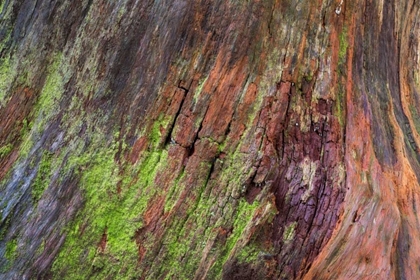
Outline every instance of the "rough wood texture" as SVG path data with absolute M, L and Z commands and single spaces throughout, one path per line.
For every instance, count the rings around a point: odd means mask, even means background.
M 420 24 L 419 3 L 415 1 L 279 0 L 258 1 L 192 0 L 120 0 L 116 1 L 100 0 L 0 0 L 0 278 L 11 279 L 420 279 L 420 224 L 417 212 L 419 208 L 420 146 Z

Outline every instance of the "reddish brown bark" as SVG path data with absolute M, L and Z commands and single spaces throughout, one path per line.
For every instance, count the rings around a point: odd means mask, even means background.
M 0 102 L 0 189 L 1 229 L 0 254 L 1 278 L 13 278 L 175 279 L 420 279 L 418 222 L 420 165 L 419 32 L 419 4 L 413 0 L 393 1 L 200 1 L 177 0 L 169 1 L 37 1 L 15 0 L 2 3 L 0 30 L 1 45 Z

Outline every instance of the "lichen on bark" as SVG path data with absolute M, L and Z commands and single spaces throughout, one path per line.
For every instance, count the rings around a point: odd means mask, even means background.
M 418 22 L 419 8 L 414 0 L 369 3 L 365 1 L 207 1 L 174 0 L 170 1 L 115 1 L 99 0 L 51 1 L 7 0 L 0 3 L 0 257 L 0 279 L 306 279 L 419 278 L 420 272 L 413 263 L 418 259 L 417 208 L 420 171 L 418 113 Z

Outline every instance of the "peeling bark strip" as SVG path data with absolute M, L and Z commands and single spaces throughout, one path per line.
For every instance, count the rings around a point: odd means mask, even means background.
M 420 148 L 420 23 L 419 6 L 416 1 L 271 0 L 267 1 L 178 0 L 166 1 L 98 0 L 52 1 L 8 0 L 0 4 L 0 279 L 401 279 L 420 279 L 419 204 Z

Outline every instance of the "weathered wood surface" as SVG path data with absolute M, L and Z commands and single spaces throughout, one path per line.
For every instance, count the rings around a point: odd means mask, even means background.
M 420 279 L 420 224 L 417 212 L 419 208 L 420 153 L 419 2 L 412 0 L 396 1 L 298 0 L 239 1 L 147 0 L 78 0 L 72 1 L 0 0 L 0 278 L 9 279 L 401 279 Z

